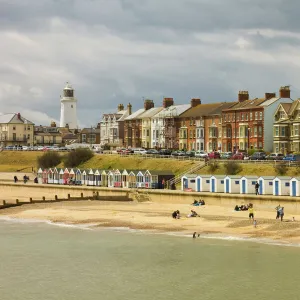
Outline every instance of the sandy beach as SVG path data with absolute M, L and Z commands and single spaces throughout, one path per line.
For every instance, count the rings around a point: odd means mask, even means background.
M 141 203 L 133 202 L 125 203 L 90 201 L 79 201 L 77 202 L 68 202 L 35 204 L 31 204 L 7 209 L 0 211 L 0 218 L 3 216 L 20 219 L 27 219 L 44 220 L 69 224 L 93 224 L 93 226 L 114 227 L 122 227 L 134 229 L 153 230 L 164 232 L 179 232 L 183 234 L 192 234 L 194 231 L 201 235 L 231 236 L 235 237 L 271 239 L 283 243 L 300 243 L 300 215 L 293 215 L 286 211 L 283 222 L 275 219 L 276 213 L 274 204 L 274 210 L 262 210 L 255 207 L 255 218 L 257 221 L 257 227 L 255 228 L 252 221 L 249 220 L 247 211 L 242 211 L 236 212 L 230 207 L 226 206 L 208 205 L 197 207 L 187 204 L 178 204 L 147 202 Z M 171 216 L 172 212 L 178 209 L 181 214 L 181 219 L 173 219 Z M 201 217 L 187 218 L 193 208 Z M 292 221 L 293 217 L 297 221 Z

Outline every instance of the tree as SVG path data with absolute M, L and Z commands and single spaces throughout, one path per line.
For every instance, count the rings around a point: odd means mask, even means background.
M 56 166 L 61 163 L 62 158 L 61 157 L 57 152 L 50 151 L 46 151 L 42 156 L 38 157 L 37 162 L 38 160 L 38 166 L 41 168 L 51 168 Z
M 280 164 L 278 164 L 274 166 L 275 171 L 277 175 L 281 175 L 281 176 L 286 174 L 288 170 L 288 167 L 286 165 Z
M 92 158 L 94 155 L 94 154 L 90 149 L 86 148 L 79 148 L 75 150 L 70 152 L 65 156 L 64 161 L 64 166 L 67 167 L 76 167 Z

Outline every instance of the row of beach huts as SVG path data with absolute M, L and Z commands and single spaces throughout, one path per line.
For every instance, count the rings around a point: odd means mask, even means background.
M 55 168 L 45 169 L 40 168 L 37 173 L 38 184 L 55 184 L 66 185 L 70 184 L 79 185 L 94 186 L 116 188 L 139 188 L 160 189 L 164 188 L 165 182 L 175 177 L 171 171 L 134 170 L 105 170 L 93 169 L 83 170 L 75 168 L 69 168 L 59 169 Z
M 255 187 L 257 182 L 259 185 L 258 192 L 262 195 L 289 196 L 300 196 L 300 177 L 276 176 L 251 176 L 221 175 L 197 175 L 189 174 L 191 175 L 186 175 L 181 178 L 181 190 L 186 191 L 206 192 L 219 193 L 244 194 L 256 194 Z

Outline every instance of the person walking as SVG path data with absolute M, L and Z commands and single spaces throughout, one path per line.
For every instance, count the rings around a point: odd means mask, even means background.
M 250 206 L 248 210 L 249 212 L 249 219 L 255 220 L 254 219 L 254 210 L 253 206 Z
M 260 184 L 259 186 L 258 180 L 255 184 L 255 191 L 256 195 L 259 195 L 259 190 Z
M 279 205 L 274 209 L 276 209 L 277 215 L 276 214 L 276 219 L 279 219 L 280 215 L 281 206 Z
M 281 223 L 283 221 L 284 213 L 284 207 L 282 207 L 280 211 L 280 215 Z

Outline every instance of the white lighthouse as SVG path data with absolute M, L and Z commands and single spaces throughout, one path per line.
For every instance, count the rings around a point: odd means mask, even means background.
M 74 96 L 74 90 L 68 82 L 63 90 L 63 97 L 61 97 L 61 108 L 60 123 L 60 127 L 68 127 L 71 129 L 76 129 L 78 128 L 77 123 L 77 100 Z

